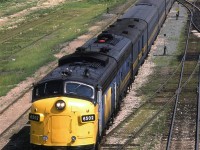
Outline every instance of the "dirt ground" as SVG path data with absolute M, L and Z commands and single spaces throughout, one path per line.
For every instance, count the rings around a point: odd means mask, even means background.
M 0 97 L 0 112 L 8 105 L 17 99 L 21 94 L 26 92 L 27 90 L 31 88 L 32 84 L 34 83 L 46 75 L 46 73 L 50 71 L 52 68 L 56 66 L 56 62 L 52 62 L 47 66 L 42 67 L 31 77 L 29 77 L 24 81 L 20 83 L 14 88 L 9 92 L 8 92 L 6 96 L 4 96 Z M 66 0 L 39 0 L 37 4 L 37 6 L 29 8 L 30 9 L 25 9 L 17 13 L 13 14 L 9 16 L 3 17 L 0 18 L 0 28 L 4 26 L 10 26 L 7 28 L 14 28 L 18 26 L 16 24 L 23 20 L 24 17 L 32 12 L 47 8 L 55 6 L 60 4 L 64 2 Z M 28 99 L 30 102 L 31 97 L 29 97 Z M 73 44 L 71 44 L 72 46 L 73 48 Z
M 16 23 L 18 23 L 24 20 L 23 18 L 29 14 L 35 11 L 38 11 L 39 10 L 48 8 L 53 7 L 62 3 L 66 1 L 64 0 L 39 0 L 37 4 L 38 5 L 27 9 L 25 9 L 23 10 L 14 14 L 4 17 L 0 17 L 0 27 L 4 26 L 9 24 L 10 27 L 8 28 L 15 28 L 17 27 Z

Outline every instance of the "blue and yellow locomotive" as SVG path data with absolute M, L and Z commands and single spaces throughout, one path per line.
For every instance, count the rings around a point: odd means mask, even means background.
M 91 39 L 82 46 L 77 49 L 75 53 L 65 56 L 59 60 L 58 65 L 55 69 L 34 86 L 32 97 L 33 102 L 29 119 L 31 124 L 30 139 L 33 148 L 50 148 L 57 147 L 61 149 L 97 149 L 101 137 L 116 113 L 119 110 L 120 104 L 127 90 L 132 83 L 139 67 L 147 56 L 152 44 L 156 38 L 160 29 L 174 0 L 140 0 L 121 17 L 95 38 Z

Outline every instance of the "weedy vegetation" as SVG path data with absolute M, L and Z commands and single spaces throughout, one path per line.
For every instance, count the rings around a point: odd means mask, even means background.
M 97 20 L 101 19 L 101 15 L 107 11 L 107 7 L 111 8 L 121 4 L 125 2 L 125 0 L 85 0 L 79 1 L 71 0 L 65 2 L 58 6 L 38 10 L 26 15 L 21 22 L 17 22 L 13 25 L 8 25 L 1 27 L 0 32 L 0 92 L 0 96 L 4 95 L 12 88 L 16 86 L 19 82 L 23 80 L 27 77 L 32 75 L 36 70 L 42 66 L 47 64 L 52 61 L 57 59 L 53 56 L 60 51 L 60 44 L 70 41 L 74 39 L 80 35 L 87 32 L 89 27 Z M 37 5 L 37 1 L 35 0 L 30 1 L 20 0 L 0 0 L 0 17 L 5 17 L 16 13 L 22 10 L 30 8 Z

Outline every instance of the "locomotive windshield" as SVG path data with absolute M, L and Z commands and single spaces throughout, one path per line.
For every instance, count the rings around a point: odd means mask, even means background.
M 63 94 L 62 89 L 63 89 L 63 85 L 62 81 L 58 80 L 54 80 L 56 81 L 49 81 L 38 85 L 34 87 L 33 92 L 33 98 L 34 100 L 37 99 L 48 97 L 56 96 L 61 95 Z
M 72 95 L 80 96 L 83 97 L 87 98 L 94 99 L 94 88 L 92 86 L 85 84 L 77 82 L 66 82 L 65 85 L 65 94 Z
M 44 98 L 59 96 L 65 95 L 76 96 L 85 98 L 94 99 L 94 89 L 92 86 L 82 83 L 69 81 L 64 83 L 63 85 L 63 81 L 59 80 L 53 80 L 55 81 L 50 81 L 36 85 L 33 90 L 33 101 Z M 64 89 L 63 87 L 64 85 Z

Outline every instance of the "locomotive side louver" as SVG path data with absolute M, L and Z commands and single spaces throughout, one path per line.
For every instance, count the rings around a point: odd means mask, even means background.
M 128 31 L 124 31 L 121 33 L 125 34 L 128 34 Z
M 134 18 L 134 21 L 139 22 L 139 19 L 138 18 Z
M 62 76 L 71 76 L 72 72 L 73 71 L 68 68 L 65 69 L 65 70 L 61 72 Z
M 140 3 L 136 3 L 135 6 L 144 5 L 151 6 L 153 5 L 148 3 L 144 3 L 138 2 Z
M 110 28 L 115 27 L 115 25 L 111 25 L 109 26 Z
M 76 53 L 68 55 L 65 56 L 59 59 L 58 64 L 60 66 L 67 64 L 73 63 L 76 62 L 94 62 L 99 63 L 103 66 L 106 66 L 107 65 L 109 61 L 109 57 L 108 56 L 100 55 L 98 54 L 100 53 L 92 52 L 86 52 L 82 53 Z
M 84 47 L 78 47 L 76 50 L 76 52 L 83 52 L 87 49 Z
M 134 28 L 135 25 L 128 25 L 128 27 L 133 28 Z
M 105 53 L 109 52 L 110 48 L 106 47 L 102 47 L 101 49 L 100 47 L 100 52 Z
M 89 69 L 87 67 L 84 71 L 83 76 L 85 77 L 89 77 L 90 73 L 89 74 Z
M 108 33 L 108 31 L 102 31 L 103 35 L 104 34 Z

